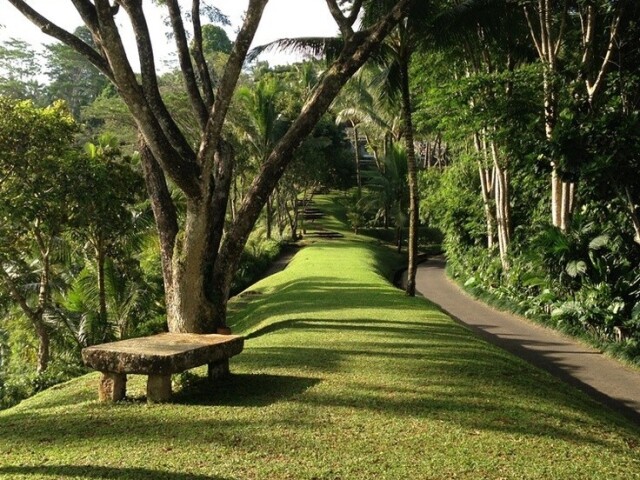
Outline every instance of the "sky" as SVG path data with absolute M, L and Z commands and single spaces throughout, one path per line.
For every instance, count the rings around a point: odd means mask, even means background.
M 265 9 L 260 26 L 255 36 L 253 46 L 265 44 L 279 38 L 309 36 L 335 36 L 338 30 L 329 12 L 324 0 L 270 0 Z M 43 43 L 52 43 L 53 39 L 43 34 L 27 20 L 6 0 L 0 0 L 0 43 L 14 37 L 37 46 Z M 82 23 L 70 0 L 28 0 L 30 6 L 58 25 L 68 30 L 72 31 Z M 165 35 L 168 30 L 163 23 L 159 8 L 152 5 L 151 0 L 144 0 L 144 6 L 153 40 L 157 64 L 160 68 L 164 61 L 174 58 L 172 45 Z M 227 29 L 230 39 L 234 38 L 249 0 L 214 0 L 210 2 L 230 18 L 232 26 Z M 126 14 L 121 12 L 115 17 L 127 32 L 123 36 L 133 66 L 138 64 L 133 33 L 127 28 Z M 298 59 L 289 55 L 280 53 L 266 55 L 259 58 L 272 64 L 289 63 Z M 191 2 L 181 2 L 189 9 Z

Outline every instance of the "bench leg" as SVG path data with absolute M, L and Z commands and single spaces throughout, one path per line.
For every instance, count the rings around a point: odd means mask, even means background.
M 148 375 L 147 386 L 147 401 L 151 403 L 156 403 L 169 401 L 171 398 L 171 375 Z
M 213 363 L 208 363 L 208 376 L 209 380 L 214 380 L 228 376 L 230 372 L 229 367 L 229 359 L 224 359 Z
M 126 374 L 107 372 L 102 372 L 102 376 L 99 383 L 99 400 L 102 402 L 115 402 L 124 399 L 126 392 Z

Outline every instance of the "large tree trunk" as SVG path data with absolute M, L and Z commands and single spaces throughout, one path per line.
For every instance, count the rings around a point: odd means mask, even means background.
M 406 294 L 410 296 L 415 296 L 416 282 L 418 239 L 419 213 L 419 205 L 417 171 L 414 145 L 409 76 L 409 60 L 407 57 L 402 63 L 401 69 L 402 93 L 402 111 L 404 127 L 404 136 L 407 153 L 408 181 L 409 193 L 409 224 L 408 247 L 408 262 Z
M 175 246 L 172 261 L 172 284 L 167 301 L 167 321 L 170 332 L 183 333 L 206 333 L 215 331 L 215 321 L 213 309 L 206 295 L 207 281 L 207 274 L 211 272 L 211 248 L 213 216 L 210 204 L 203 200 L 197 201 L 189 200 L 187 204 L 184 232 Z
M 186 92 L 201 128 L 200 144 L 195 150 L 177 125 L 160 94 L 151 40 L 141 1 L 117 1 L 134 28 L 141 73 L 137 75 L 128 59 L 119 30 L 112 3 L 106 0 L 72 2 L 99 47 L 95 49 L 42 16 L 23 0 L 9 0 L 22 14 L 47 33 L 73 48 L 109 78 L 129 109 L 144 140 L 142 164 L 160 239 L 168 324 L 171 331 L 205 332 L 225 323 L 226 304 L 231 283 L 238 267 L 244 246 L 267 200 L 304 137 L 310 133 L 346 82 L 364 63 L 407 12 L 412 0 L 398 0 L 389 12 L 368 29 L 356 32 L 352 28 L 361 12 L 362 2 L 356 2 L 347 16 L 333 0 L 328 1 L 328 6 L 342 33 L 344 46 L 336 60 L 327 71 L 297 118 L 275 147 L 251 185 L 236 213 L 235 219 L 222 239 L 232 167 L 223 159 L 231 157 L 224 152 L 222 133 L 233 94 L 250 46 L 268 0 L 249 0 L 245 16 L 222 74 L 217 82 L 215 95 L 207 89 L 206 82 L 198 83 L 189 50 L 189 44 L 178 0 L 162 2 L 169 14 Z M 188 204 L 184 225 L 178 226 L 176 211 L 168 191 L 166 177 L 182 192 Z M 196 55 L 196 67 L 201 71 L 202 56 Z

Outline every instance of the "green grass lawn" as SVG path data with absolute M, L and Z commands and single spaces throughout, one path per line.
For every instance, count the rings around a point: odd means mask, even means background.
M 232 302 L 230 319 L 236 333 L 248 335 L 244 352 L 232 360 L 233 377 L 210 388 L 201 379 L 185 375 L 172 404 L 148 406 L 143 400 L 144 378 L 132 377 L 129 390 L 135 398 L 112 406 L 96 402 L 96 373 L 56 387 L 0 414 L 0 478 L 189 480 L 212 479 L 450 479 L 454 478 L 627 479 L 640 477 L 640 432 L 614 413 L 542 371 L 482 341 L 422 299 L 407 298 L 386 281 L 398 259 L 390 251 L 372 241 L 347 235 L 344 239 L 318 241 L 300 251 L 286 270 L 262 281 Z M 320 198 L 316 204 L 327 211 L 334 207 L 330 198 Z M 340 227 L 333 219 L 330 228 Z

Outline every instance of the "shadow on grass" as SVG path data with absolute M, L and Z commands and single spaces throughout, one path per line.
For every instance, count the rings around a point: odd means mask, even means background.
M 483 351 L 470 345 L 435 346 L 431 349 L 420 348 L 418 343 L 399 343 L 397 352 L 387 343 L 368 342 L 364 344 L 354 343 L 355 348 L 327 346 L 263 347 L 243 357 L 244 368 L 299 368 L 333 376 L 339 374 L 340 367 L 348 365 L 359 359 L 361 369 L 367 369 L 369 379 L 362 381 L 353 379 L 348 388 L 339 390 L 315 389 L 298 398 L 298 402 L 314 407 L 319 411 L 333 410 L 364 411 L 389 419 L 394 417 L 414 422 L 418 419 L 435 419 L 474 431 L 492 431 L 525 436 L 531 435 L 561 440 L 581 445 L 598 445 L 610 449 L 611 443 L 597 431 L 586 430 L 580 427 L 588 417 L 602 418 L 603 412 L 589 398 L 571 396 L 572 389 L 550 379 L 545 372 L 535 370 L 505 354 Z M 636 437 L 638 430 L 609 414 L 607 419 Z M 398 378 L 404 386 L 380 383 L 374 378 L 394 378 Z
M 255 295 L 243 298 L 239 313 L 231 304 L 230 326 L 237 332 L 241 333 L 249 330 L 263 319 L 273 318 L 279 315 L 300 316 L 339 311 L 346 309 L 351 311 L 359 309 L 368 311 L 377 310 L 402 310 L 406 312 L 425 313 L 425 303 L 423 299 L 405 297 L 393 288 L 377 283 L 340 282 L 328 277 L 310 277 L 305 279 L 286 282 L 277 285 L 277 291 L 272 294 Z M 434 314 L 441 315 L 439 311 Z
M 207 480 L 230 480 L 229 477 L 210 476 L 198 474 L 181 473 L 139 468 L 129 468 L 86 466 L 64 465 L 59 465 L 55 466 L 0 466 L 0 476 L 8 476 L 6 478 L 10 478 L 15 475 L 45 475 L 61 479 L 84 478 L 93 479 L 116 480 Z
M 0 430 L 0 445 L 32 444 L 38 446 L 67 445 L 71 442 L 91 442 L 111 438 L 115 440 L 135 443 L 141 440 L 153 444 L 177 438 L 205 441 L 211 432 L 226 432 L 230 435 L 246 426 L 263 420 L 259 415 L 256 420 L 241 419 L 229 413 L 228 407 L 263 409 L 272 404 L 299 397 L 322 380 L 297 376 L 251 374 L 234 374 L 225 379 L 216 380 L 212 385 L 205 376 L 197 378 L 174 395 L 170 404 L 147 405 L 144 399 L 130 399 L 114 404 L 91 402 L 79 405 L 65 412 L 63 422 L 58 412 L 44 412 L 34 415 L 32 411 L 23 412 L 17 411 L 2 418 L 2 426 Z M 194 476 L 153 476 L 151 471 L 148 476 L 115 476 L 103 478 L 165 478 L 170 479 L 209 478 Z M 76 466 L 78 473 L 89 477 L 82 469 L 87 467 Z M 224 443 L 233 441 L 216 437 L 215 441 Z M 219 414 L 225 408 L 225 415 Z
M 351 332 L 357 332 L 367 335 L 399 336 L 406 339 L 412 336 L 417 340 L 426 337 L 453 340 L 469 340 L 469 335 L 464 329 L 454 325 L 420 322 L 389 321 L 369 319 L 350 319 L 345 321 L 332 319 L 301 319 L 278 320 L 252 332 L 245 336 L 246 340 L 258 338 L 268 334 L 286 330 L 302 330 L 308 332 L 320 331 Z
M 318 378 L 309 378 L 294 376 L 255 374 L 233 374 L 228 377 L 217 380 L 212 384 L 206 377 L 199 377 L 173 396 L 172 402 L 187 405 L 235 406 L 248 407 L 262 407 L 303 394 L 307 390 L 320 382 Z

